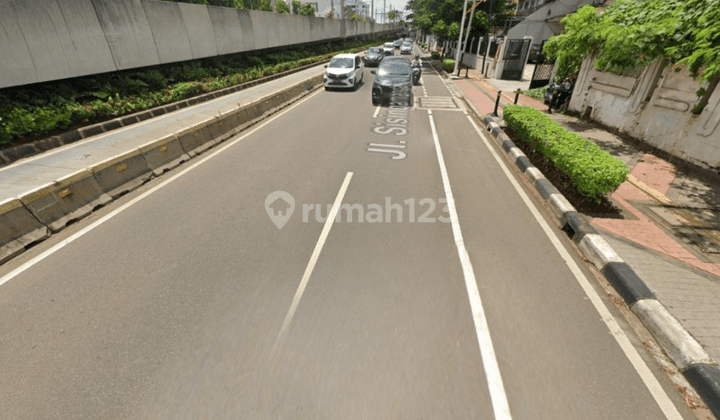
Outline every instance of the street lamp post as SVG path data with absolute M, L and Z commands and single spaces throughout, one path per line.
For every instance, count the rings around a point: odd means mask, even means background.
M 470 31 L 472 26 L 472 21 L 476 7 L 484 0 L 473 0 L 473 4 L 470 11 L 470 16 L 467 27 L 464 42 L 460 45 L 461 49 L 460 62 L 461 64 L 464 55 L 464 51 L 466 48 L 469 36 Z M 458 70 L 458 77 L 459 75 L 459 68 Z M 463 18 L 464 21 L 464 15 Z

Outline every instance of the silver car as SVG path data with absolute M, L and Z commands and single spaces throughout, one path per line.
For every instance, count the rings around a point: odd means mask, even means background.
M 413 44 L 408 42 L 406 42 L 401 45 L 400 50 L 401 55 L 406 55 L 404 54 L 410 55 L 412 54 Z
M 364 66 L 360 54 L 340 54 L 333 57 L 330 62 L 326 66 L 325 74 L 323 78 L 325 89 L 336 88 L 349 88 L 354 90 L 361 81 L 362 83 Z

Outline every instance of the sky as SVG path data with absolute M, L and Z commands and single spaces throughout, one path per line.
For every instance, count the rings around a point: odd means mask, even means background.
M 374 4 L 376 11 L 382 12 L 383 8 L 383 2 L 385 2 L 386 11 L 390 11 L 392 5 L 392 10 L 396 10 L 400 12 L 403 17 L 408 13 L 405 9 L 408 0 L 374 0 Z M 363 0 L 369 5 L 372 3 L 372 0 Z

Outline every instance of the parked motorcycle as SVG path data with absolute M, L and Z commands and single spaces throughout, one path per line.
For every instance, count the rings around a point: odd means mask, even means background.
M 574 87 L 574 81 L 570 79 L 566 79 L 561 83 L 550 83 L 544 94 L 544 103 L 549 105 L 549 110 L 562 108 L 566 103 L 572 94 Z

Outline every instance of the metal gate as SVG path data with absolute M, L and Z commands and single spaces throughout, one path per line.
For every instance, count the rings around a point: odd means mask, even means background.
M 507 44 L 503 58 L 504 64 L 501 79 L 506 80 L 522 80 L 522 74 L 529 50 L 531 41 L 530 39 L 509 39 L 505 41 Z
M 546 63 L 540 62 L 535 65 L 535 68 L 531 80 L 530 84 L 529 89 L 539 88 L 545 86 L 549 84 L 552 73 L 554 66 L 554 62 Z

